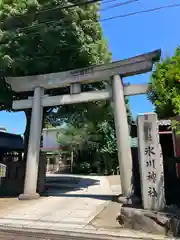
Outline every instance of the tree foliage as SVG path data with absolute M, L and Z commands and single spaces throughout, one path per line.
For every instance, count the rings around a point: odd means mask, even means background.
M 114 128 L 110 127 L 109 123 L 104 121 L 103 123 L 98 123 L 98 125 L 94 125 L 92 122 L 80 127 L 75 125 L 66 125 L 60 132 L 57 138 L 57 142 L 59 143 L 60 147 L 60 152 L 64 151 L 67 155 L 73 152 L 75 157 L 75 163 L 79 166 L 78 169 L 83 168 L 87 165 L 88 166 L 88 170 L 94 166 L 96 166 L 96 171 L 101 171 L 111 171 L 117 167 L 117 156 L 116 141 L 115 137 Z
M 10 88 L 5 82 L 5 77 L 10 76 L 21 76 L 41 74 L 64 71 L 77 68 L 85 67 L 93 64 L 97 64 L 111 61 L 111 55 L 107 48 L 107 43 L 103 36 L 101 27 L 98 21 L 99 17 L 98 9 L 100 4 L 95 4 L 83 5 L 71 8 L 61 9 L 65 5 L 70 5 L 77 2 L 73 0 L 69 1 L 43 0 L 35 1 L 15 0 L 2 0 L 0 4 L 0 88 L 0 109 L 11 109 L 12 99 L 25 99 L 32 95 L 32 92 L 22 93 L 13 93 Z M 53 108 L 44 108 L 44 114 L 45 122 L 52 125 L 50 114 L 54 115 Z M 69 88 L 61 88 L 45 92 L 51 95 L 69 93 Z M 25 110 L 27 118 L 31 116 L 30 112 Z M 57 120 L 55 124 L 60 123 Z M 66 109 L 66 105 L 62 108 Z M 29 133 L 28 128 L 26 133 Z M 28 124 L 31 122 L 27 120 Z
M 155 110 L 160 118 L 167 118 L 175 116 L 180 114 L 180 47 L 178 47 L 175 52 L 174 56 L 170 57 L 168 57 L 160 62 L 161 63 L 157 63 L 154 71 L 151 77 L 150 81 L 150 85 L 149 98 L 155 106 Z
M 9 76 L 20 76 L 42 74 L 53 72 L 65 71 L 71 69 L 85 67 L 93 64 L 97 64 L 107 62 L 111 59 L 111 55 L 107 49 L 107 43 L 103 36 L 101 27 L 98 21 L 99 17 L 98 8 L 99 10 L 99 4 L 95 4 L 83 5 L 71 8 L 62 9 L 61 7 L 68 4 L 76 3 L 76 1 L 36 0 L 29 1 L 21 0 L 2 0 L 0 4 L 0 67 L 2 77 Z M 62 89 L 58 89 L 51 94 L 58 94 L 62 92 Z M 27 93 L 23 97 L 21 93 L 21 98 L 27 98 Z M 15 93 L 13 97 L 17 97 Z
M 90 65 L 106 63 L 111 62 L 111 54 L 108 50 L 106 39 L 104 38 L 101 26 L 99 22 L 99 3 L 78 6 L 71 8 L 62 9 L 62 6 L 80 2 L 75 0 L 66 1 L 48 0 L 2 0 L 0 4 L 0 71 L 1 77 L 0 82 L 1 86 L 0 91 L 1 100 L 0 106 L 7 109 L 7 103 L 5 107 L 8 98 L 8 107 L 13 99 L 23 99 L 32 96 L 32 92 L 22 93 L 17 94 L 11 91 L 4 81 L 6 76 L 20 76 L 44 74 L 53 72 L 57 72 L 86 67 Z M 106 156 L 105 160 L 112 159 L 117 154 L 115 136 L 113 114 L 113 109 L 109 101 L 95 101 L 95 102 L 83 104 L 60 106 L 54 112 L 54 108 L 44 108 L 45 124 L 49 126 L 58 125 L 65 121 L 69 126 L 58 141 L 74 149 L 83 146 L 87 153 L 92 150 L 91 146 L 95 144 L 96 153 Z M 88 84 L 82 86 L 83 91 L 95 90 L 104 88 L 110 83 L 104 82 Z M 46 91 L 47 94 L 54 95 L 65 94 L 69 93 L 69 88 L 60 88 Z M 25 111 L 28 119 L 30 116 L 30 111 Z M 129 111 L 129 120 L 131 120 L 131 115 Z M 127 109 L 129 110 L 127 100 Z M 10 93 L 7 96 L 6 92 Z
M 57 141 L 61 147 L 66 149 L 71 152 L 72 151 L 77 154 L 78 152 L 79 151 L 83 149 L 86 144 L 88 144 L 90 148 L 90 146 L 91 142 L 93 146 L 91 131 L 90 126 L 91 125 L 87 125 L 81 128 L 69 124 L 62 128 L 61 130 L 57 137 Z
M 12 107 L 13 94 L 12 93 L 11 86 L 8 85 L 5 81 L 4 77 L 0 76 L 0 110 L 10 110 Z

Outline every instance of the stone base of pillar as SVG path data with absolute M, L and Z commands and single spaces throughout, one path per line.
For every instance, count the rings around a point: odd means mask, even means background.
M 32 194 L 20 194 L 19 196 L 19 200 L 34 200 L 40 198 L 40 197 L 39 193 L 36 193 Z
M 117 197 L 116 201 L 117 201 L 122 204 L 124 204 L 136 206 L 138 205 L 139 206 L 140 205 L 141 207 L 141 199 L 140 198 L 136 196 L 132 196 L 128 198 L 123 196 L 118 196 L 120 197 Z

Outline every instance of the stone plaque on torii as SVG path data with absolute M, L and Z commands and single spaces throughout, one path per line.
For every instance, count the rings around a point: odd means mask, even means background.
M 122 78 L 151 71 L 153 66 L 154 62 L 160 59 L 161 51 L 157 49 L 157 51 L 152 52 L 127 59 L 107 64 L 94 66 L 70 71 L 33 76 L 17 77 L 7 77 L 6 82 L 10 84 L 13 91 L 18 92 L 34 91 L 34 95 L 32 98 L 24 100 L 18 100 L 13 102 L 13 109 L 20 110 L 32 108 L 32 112 L 31 121 L 29 141 L 24 191 L 24 193 L 19 196 L 19 199 L 34 199 L 39 197 L 39 193 L 36 193 L 38 168 L 39 162 L 40 140 L 42 124 L 42 108 L 46 106 L 54 106 L 99 100 L 112 99 L 114 106 L 114 112 L 116 133 L 118 152 L 119 164 L 121 173 L 120 175 L 123 195 L 128 198 L 131 193 L 132 185 L 132 159 L 129 138 L 129 132 L 126 109 L 126 105 L 123 97 L 126 96 L 141 94 L 145 94 L 148 89 L 148 84 L 141 84 L 125 86 L 123 85 Z M 95 82 L 105 80 L 112 80 L 112 89 L 99 91 L 81 92 L 81 84 Z M 44 89 L 51 89 L 64 87 L 65 86 L 70 86 L 70 94 L 57 96 L 52 96 L 44 95 Z

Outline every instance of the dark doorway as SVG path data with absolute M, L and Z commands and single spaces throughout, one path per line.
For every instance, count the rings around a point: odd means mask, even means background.
M 162 148 L 164 163 L 164 171 L 165 187 L 165 191 L 166 201 L 167 205 L 175 204 L 179 204 L 180 202 L 180 180 L 178 177 L 177 179 L 176 168 L 176 162 L 174 154 L 173 137 L 171 133 L 166 134 L 165 132 L 162 134 L 160 134 L 160 141 Z
M 174 149 L 173 144 L 172 133 L 166 133 L 168 134 L 164 133 L 162 134 L 161 132 L 160 135 L 160 141 L 162 149 L 164 160 L 168 158 L 173 158 L 174 156 Z
M 0 163 L 4 164 L 6 167 L 6 176 L 2 178 L 1 177 L 0 192 L 0 196 L 15 196 L 20 193 L 22 192 L 24 183 L 25 164 L 22 158 L 22 154 L 24 149 L 23 142 L 23 138 L 19 135 L 12 134 L 4 132 L 0 132 Z

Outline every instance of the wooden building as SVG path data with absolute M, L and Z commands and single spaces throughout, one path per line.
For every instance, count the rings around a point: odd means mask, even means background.
M 23 187 L 24 180 L 25 166 L 25 165 L 23 161 L 23 153 L 24 149 L 23 138 L 19 135 L 12 134 L 5 132 L 0 132 L 0 163 L 2 163 L 7 166 L 6 167 L 6 175 L 5 177 L 1 179 L 0 191 L 0 195 L 13 195 L 20 192 Z
M 0 196 L 16 196 L 22 193 L 23 192 L 25 175 L 26 163 L 23 158 L 24 149 L 24 145 L 23 138 L 19 135 L 9 133 L 5 132 L 0 132 L 0 163 L 6 165 L 6 176 L 2 178 L 1 177 L 0 190 Z M 38 176 L 38 180 L 37 191 L 40 193 L 44 191 L 45 179 L 45 171 L 46 165 L 44 157 L 42 153 L 41 152 L 40 159 L 40 164 Z

